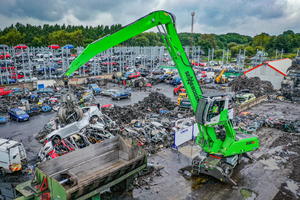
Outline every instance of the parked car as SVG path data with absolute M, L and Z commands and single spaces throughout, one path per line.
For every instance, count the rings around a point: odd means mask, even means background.
M 103 73 L 101 71 L 97 72 L 99 71 L 91 71 L 93 72 L 89 72 L 88 75 L 90 76 L 101 75 Z
M 173 78 L 169 83 L 173 85 L 177 85 L 181 84 L 181 77 L 180 76 L 177 76 L 173 77 Z
M 9 49 L 8 45 L 0 44 L 0 49 L 3 50 L 8 50 Z
M 94 95 L 100 94 L 101 92 L 101 88 L 96 84 L 90 84 L 89 87 L 90 90 L 92 90 Z
M 61 56 L 65 57 L 69 57 L 72 55 L 70 53 L 64 52 L 63 53 L 61 52 L 59 53 L 58 53 L 54 56 L 59 57 L 63 57 Z
M 27 47 L 28 46 L 24 44 L 20 44 L 14 47 L 16 49 L 26 49 Z
M 39 74 L 44 74 L 45 70 L 47 72 L 49 72 L 49 67 L 46 67 L 44 71 L 44 68 L 41 68 L 37 70 Z M 55 71 L 55 68 L 52 66 L 50 70 L 51 70 L 51 72 Z
M 18 79 L 17 82 L 20 83 L 25 83 L 35 81 L 39 80 L 36 78 L 38 77 L 31 77 L 31 80 L 30 77 L 23 77 L 25 78 Z
M 34 55 L 31 53 L 28 54 L 28 52 L 23 52 L 25 51 L 16 53 L 14 58 L 16 59 L 20 59 L 24 60 L 24 62 L 28 61 L 28 56 L 31 60 L 32 59 Z
M 213 83 L 214 79 L 212 76 L 207 76 L 203 78 L 202 78 L 205 84 L 212 83 Z
M 37 58 L 52 58 L 53 56 L 53 54 L 52 53 L 47 51 L 48 52 L 41 52 L 36 55 Z
M 141 73 L 137 71 L 133 73 L 132 73 L 127 77 L 130 79 L 132 79 L 137 78 L 141 76 L 140 74 Z
M 1 89 L 0 87 L 0 96 L 8 95 L 13 91 L 6 88 L 2 87 Z
M 0 52 L 0 59 L 10 59 L 11 57 L 9 53 L 8 52 L 4 53 L 5 52 Z
M 11 173 L 22 170 L 23 166 L 26 166 L 27 162 L 27 158 L 24 146 L 21 142 L 19 142 L 7 139 L 0 139 L 0 156 L 1 160 L 0 165 L 0 177 L 4 177 L 7 173 Z
M 109 90 L 102 91 L 100 94 L 104 96 L 111 96 L 111 95 L 116 93 L 118 90 L 113 89 L 109 89 Z
M 118 91 L 114 94 L 111 95 L 112 99 L 115 100 L 119 100 L 123 98 L 130 98 L 131 96 L 131 92 L 128 90 L 124 90 L 122 91 Z
M 63 47 L 65 49 L 73 49 L 75 47 L 71 44 L 68 44 Z
M 59 45 L 55 44 L 51 44 L 53 45 L 49 45 L 48 48 L 51 49 L 59 49 Z
M 42 88 L 36 91 L 38 94 L 46 93 L 44 94 L 49 94 L 53 95 L 54 93 L 54 91 L 52 89 L 48 88 Z
M 8 84 L 16 83 L 16 80 L 12 78 L 9 78 L 8 80 Z M 3 77 L 2 78 L 2 83 L 0 84 L 7 84 L 7 78 Z
M 8 114 L 11 119 L 15 119 L 17 121 L 28 121 L 29 119 L 29 115 L 23 110 L 19 108 L 13 108 L 9 110 L 8 113 Z
M 256 99 L 255 95 L 252 93 L 248 93 L 244 94 L 241 94 L 236 96 L 236 104 L 240 105 L 246 103 L 255 99 Z

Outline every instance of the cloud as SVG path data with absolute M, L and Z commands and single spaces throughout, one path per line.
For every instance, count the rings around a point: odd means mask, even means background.
M 266 32 L 272 35 L 279 34 L 288 29 L 290 29 L 296 32 L 300 32 L 300 28 L 298 24 L 300 4 L 299 0 L 200 0 L 150 0 L 146 1 L 142 0 L 90 0 L 86 1 L 78 0 L 58 0 L 48 1 L 26 0 L 0 0 L 0 15 L 1 19 L 0 24 L 1 29 L 12 24 L 19 22 L 24 24 L 29 23 L 33 25 L 54 24 L 81 25 L 85 26 L 110 25 L 119 23 L 123 25 L 126 25 L 151 12 L 158 10 L 166 10 L 176 15 L 177 19 L 177 27 L 179 32 L 190 32 L 191 22 L 191 12 L 196 11 L 194 22 L 194 32 L 219 34 L 223 33 L 234 32 L 253 36 L 262 32 Z

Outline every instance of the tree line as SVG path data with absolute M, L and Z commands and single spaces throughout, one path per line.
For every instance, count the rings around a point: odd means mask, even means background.
M 46 46 L 53 44 L 57 44 L 61 46 L 68 44 L 72 44 L 75 46 L 81 46 L 85 47 L 92 42 L 105 36 L 106 35 L 114 33 L 122 28 L 121 24 L 116 24 L 109 26 L 99 25 L 95 27 L 89 26 L 85 26 L 57 25 L 44 24 L 43 26 L 33 26 L 29 24 L 24 25 L 20 23 L 15 24 L 5 28 L 4 30 L 0 30 L 0 43 L 12 46 L 19 44 L 24 44 L 35 47 Z M 300 33 L 295 33 L 290 30 L 288 30 L 277 36 L 262 33 L 253 37 L 237 34 L 239 33 L 230 33 L 217 35 L 215 34 L 203 34 L 197 33 L 193 34 L 193 45 L 198 46 L 207 54 L 209 49 L 214 49 L 217 57 L 223 56 L 223 49 L 229 49 L 232 57 L 236 56 L 240 50 L 246 50 L 246 56 L 254 56 L 257 50 L 263 50 L 269 53 L 269 56 L 274 56 L 277 48 L 280 52 L 282 50 L 286 53 L 295 54 L 298 48 L 300 48 Z M 159 33 L 149 32 L 144 32 L 120 44 L 122 46 L 160 46 L 164 45 Z M 191 42 L 191 33 L 179 33 L 178 36 L 183 46 L 190 46 Z

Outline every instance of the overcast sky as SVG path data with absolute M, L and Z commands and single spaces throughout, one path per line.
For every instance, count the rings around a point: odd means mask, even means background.
M 234 32 L 246 35 L 254 36 L 263 32 L 269 33 L 271 35 L 277 35 L 286 30 L 292 30 L 296 33 L 300 32 L 299 20 L 300 18 L 300 0 L 0 0 L 0 30 L 6 27 L 19 22 L 23 24 L 42 25 L 46 23 L 51 24 L 81 25 L 85 26 L 110 25 L 119 23 L 124 26 L 149 13 L 158 10 L 165 10 L 176 15 L 178 32 L 191 32 L 191 12 L 195 10 L 194 29 L 194 33 L 207 33 L 224 34 L 230 32 Z

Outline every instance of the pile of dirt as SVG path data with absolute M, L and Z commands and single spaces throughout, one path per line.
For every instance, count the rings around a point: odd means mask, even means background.
M 247 89 L 257 97 L 263 96 L 264 95 L 268 93 L 271 93 L 275 91 L 273 86 L 271 82 L 269 81 L 263 81 L 258 77 L 254 77 L 248 78 L 248 77 L 244 75 L 239 75 L 241 76 L 236 77 L 233 81 L 229 82 L 228 86 L 231 87 L 232 91 L 236 92 L 240 91 L 244 89 Z

